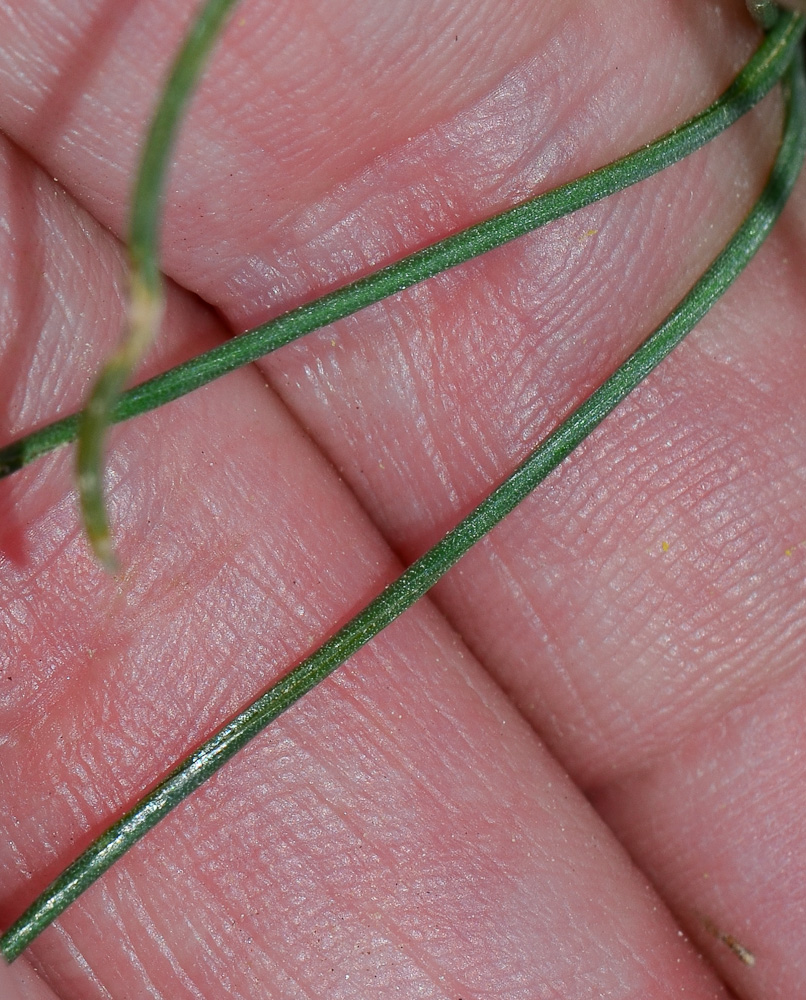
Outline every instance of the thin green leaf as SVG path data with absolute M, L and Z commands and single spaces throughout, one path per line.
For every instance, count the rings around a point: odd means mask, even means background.
M 128 246 L 130 262 L 130 284 L 126 331 L 120 344 L 101 370 L 77 424 L 78 444 L 76 456 L 77 481 L 82 519 L 89 542 L 97 558 L 109 572 L 117 570 L 103 492 L 104 442 L 120 393 L 158 333 L 163 313 L 163 294 L 159 263 L 159 224 L 165 180 L 178 133 L 190 98 L 204 69 L 211 49 L 220 35 L 227 17 L 238 0 L 209 0 L 192 26 L 174 62 L 147 137 L 138 173 L 132 204 Z

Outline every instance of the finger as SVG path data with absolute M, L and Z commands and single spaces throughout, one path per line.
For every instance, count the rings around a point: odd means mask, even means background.
M 599 819 L 442 619 L 424 602 L 279 722 L 132 851 L 34 943 L 29 952 L 48 986 L 62 998 L 98 995 L 217 996 L 223 987 L 232 995 L 395 996 L 400 989 L 432 996 L 480 995 L 589 997 L 592 989 L 661 998 L 672 984 L 697 999 L 724 995 Z M 176 760 L 327 635 L 392 576 L 397 562 L 342 483 L 252 368 L 113 433 L 109 494 L 128 573 L 113 581 L 94 565 L 78 527 L 66 454 L 55 455 L 2 484 L 6 511 L 0 582 L 3 673 L 2 909 L 6 925 L 80 850 Z M 2 348 L 8 432 L 75 405 L 122 319 L 122 261 L 112 239 L 9 143 L 2 159 L 2 203 L 14 207 L 2 229 L 7 272 Z M 196 300 L 172 287 L 168 307 L 170 337 L 151 370 L 223 335 L 219 325 Z
M 34 971 L 30 964 L 24 959 L 20 957 L 11 968 L 4 963 L 0 963 L 0 995 L 5 1000 L 56 1000 L 56 995 Z

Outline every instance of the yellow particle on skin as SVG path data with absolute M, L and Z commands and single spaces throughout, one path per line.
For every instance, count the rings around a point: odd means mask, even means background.
M 725 934 L 719 938 L 744 964 L 751 967 L 755 965 L 755 956 L 731 935 Z
M 754 966 L 756 960 L 754 954 L 744 946 L 732 935 L 723 931 L 708 917 L 703 917 L 703 923 L 707 931 L 730 950 L 743 964 L 750 967 Z
M 669 551 L 670 546 L 669 542 L 664 540 L 661 544 L 661 548 L 664 553 Z
M 792 549 L 786 549 L 784 554 L 786 555 L 784 556 L 791 557 L 792 555 Z

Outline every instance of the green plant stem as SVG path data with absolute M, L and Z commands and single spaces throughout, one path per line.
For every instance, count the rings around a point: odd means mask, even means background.
M 172 66 L 158 107 L 152 120 L 144 147 L 132 202 L 128 247 L 133 266 L 148 287 L 157 287 L 160 282 L 158 243 L 160 211 L 166 176 L 177 136 L 191 96 L 205 67 L 210 52 L 222 32 L 225 22 L 239 0 L 208 0 L 193 24 Z
M 783 74 L 804 32 L 804 20 L 794 15 L 783 15 L 729 88 L 711 107 L 647 146 L 585 176 L 532 199 L 278 317 L 130 390 L 119 398 L 111 413 L 112 422 L 121 422 L 170 402 L 296 339 L 462 263 L 640 181 L 687 156 L 720 133 L 763 98 Z M 75 439 L 79 417 L 75 413 L 0 448 L 0 478 L 14 472 L 43 455 Z
M 774 25 L 780 15 L 781 11 L 780 7 L 770 0 L 746 0 L 746 5 L 750 14 L 764 30 L 769 30 Z
M 780 214 L 801 169 L 806 149 L 806 95 L 800 54 L 788 74 L 785 131 L 776 161 L 762 195 L 730 242 L 675 310 L 588 399 L 531 453 L 521 465 L 471 513 L 328 641 L 185 759 L 169 775 L 87 849 L 38 898 L 0 940 L 0 951 L 10 962 L 69 905 L 157 823 L 217 771 L 264 728 L 418 600 L 482 537 L 515 507 L 672 351 L 737 277 L 761 245 Z
M 112 573 L 117 569 L 106 510 L 103 488 L 104 443 L 116 404 L 123 388 L 158 333 L 164 310 L 164 300 L 159 262 L 159 225 L 165 180 L 178 133 L 191 96 L 204 69 L 211 49 L 222 32 L 225 21 L 238 0 L 209 0 L 195 20 L 173 64 L 159 104 L 147 135 L 133 196 L 128 245 L 130 263 L 127 329 L 120 343 L 101 369 L 78 421 L 77 432 L 76 469 L 82 520 L 93 551 L 101 563 Z

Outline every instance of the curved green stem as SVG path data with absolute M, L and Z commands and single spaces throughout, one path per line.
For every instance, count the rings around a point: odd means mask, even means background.
M 68 906 L 155 825 L 218 770 L 263 729 L 426 593 L 475 543 L 513 509 L 672 351 L 737 277 L 766 238 L 794 186 L 806 152 L 806 88 L 799 54 L 787 77 L 787 109 L 784 135 L 776 161 L 762 195 L 728 245 L 680 304 L 609 379 L 531 453 L 519 467 L 472 512 L 328 641 L 185 759 L 168 776 L 90 846 L 40 896 L 0 940 L 1 953 L 10 962 Z
M 238 0 L 208 0 L 193 24 L 174 62 L 147 136 L 134 191 L 129 232 L 130 283 L 127 330 L 120 344 L 104 365 L 92 389 L 77 426 L 76 470 L 82 519 L 92 548 L 100 562 L 112 573 L 117 569 L 103 494 L 103 458 L 105 437 L 123 387 L 152 343 L 160 327 L 164 305 L 159 260 L 159 219 L 165 180 L 175 143 L 189 100 L 205 66 L 210 50 L 220 35 L 227 17 Z
M 706 110 L 645 147 L 579 179 L 527 201 L 294 310 L 288 312 L 122 394 L 111 412 L 111 421 L 120 422 L 149 411 L 178 398 L 314 330 L 345 317 L 398 292 L 642 180 L 676 162 L 711 140 L 757 103 L 782 76 L 804 32 L 803 18 L 783 14 L 747 65 L 720 98 Z M 41 456 L 75 439 L 79 417 L 71 414 L 0 449 L 0 477 L 9 475 Z

